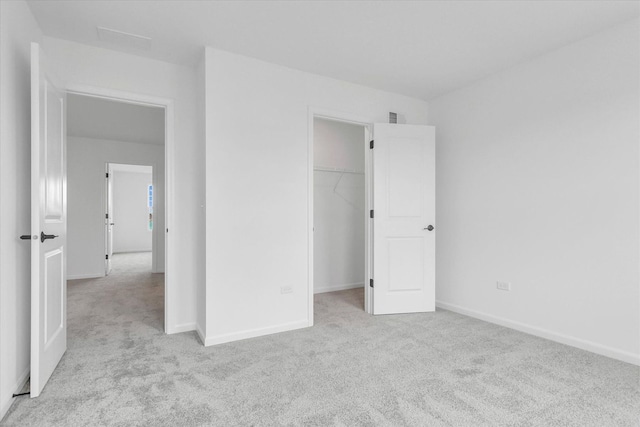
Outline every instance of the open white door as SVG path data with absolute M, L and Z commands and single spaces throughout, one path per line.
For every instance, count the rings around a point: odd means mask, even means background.
M 111 273 L 112 267 L 113 243 L 113 228 L 114 224 L 113 213 L 113 172 L 111 164 L 107 164 L 106 181 L 106 204 L 105 227 L 105 243 L 106 245 L 105 250 L 106 254 L 105 258 L 105 274 L 108 275 Z
M 373 314 L 383 314 L 435 311 L 435 128 L 427 126 L 388 124 L 374 124 L 373 177 Z
M 31 275 L 31 368 L 30 391 L 31 397 L 38 397 L 66 350 L 67 331 L 66 326 L 66 149 L 66 96 L 51 75 L 39 45 L 32 42 L 31 49 L 31 118 L 32 122 L 31 151 Z

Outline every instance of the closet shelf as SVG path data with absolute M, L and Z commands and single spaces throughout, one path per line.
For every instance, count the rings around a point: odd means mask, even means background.
M 364 172 L 355 170 L 347 169 L 335 168 L 327 167 L 318 166 L 314 167 L 315 172 L 316 171 L 330 172 L 343 173 L 356 174 L 360 175 L 364 175 Z

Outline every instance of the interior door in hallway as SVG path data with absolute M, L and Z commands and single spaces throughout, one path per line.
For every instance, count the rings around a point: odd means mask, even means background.
M 113 246 L 114 219 L 113 212 L 113 179 L 114 175 L 112 165 L 107 163 L 106 172 L 106 200 L 105 229 L 105 275 L 109 275 L 112 270 Z
M 66 350 L 67 341 L 66 296 L 66 224 L 67 220 L 66 193 L 66 96 L 60 85 L 52 75 L 41 49 L 37 43 L 32 43 L 31 48 L 31 233 L 31 366 L 30 397 L 38 397 Z
M 373 174 L 373 314 L 424 312 L 435 310 L 435 128 L 429 126 L 386 124 L 374 124 Z

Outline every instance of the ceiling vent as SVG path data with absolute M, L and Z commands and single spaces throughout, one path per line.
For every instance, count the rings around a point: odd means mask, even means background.
M 391 112 L 389 112 L 389 123 L 392 124 L 397 124 L 397 113 Z
M 121 46 L 144 50 L 151 50 L 151 38 L 139 35 L 124 32 L 103 27 L 97 27 L 98 36 L 100 40 Z

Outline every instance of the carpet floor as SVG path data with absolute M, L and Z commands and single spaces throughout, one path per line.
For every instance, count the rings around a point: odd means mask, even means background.
M 363 311 L 362 289 L 320 294 L 315 297 L 315 327 L 205 348 L 193 332 L 167 336 L 163 332 L 163 275 L 150 273 L 150 254 L 128 254 L 114 257 L 114 273 L 106 278 L 68 282 L 68 350 L 39 398 L 19 397 L 1 424 L 9 426 L 234 426 L 239 425 L 384 426 L 640 426 L 640 367 L 634 366 L 444 310 L 426 314 L 370 316 Z

